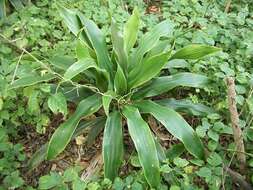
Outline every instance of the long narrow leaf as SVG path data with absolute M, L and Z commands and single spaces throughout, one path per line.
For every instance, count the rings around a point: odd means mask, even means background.
M 48 143 L 47 143 L 43 145 L 32 155 L 32 156 L 28 161 L 26 165 L 28 171 L 32 171 L 34 169 L 46 159 L 48 147 Z M 87 128 L 91 128 L 103 125 L 104 127 L 105 122 L 105 118 L 103 117 L 98 117 L 94 119 L 89 121 L 82 121 L 78 124 L 77 128 L 74 133 L 72 137 L 72 140 L 83 133 Z
M 24 77 L 14 81 L 9 87 L 9 89 L 14 89 L 18 88 L 23 87 L 34 85 L 38 83 L 49 81 L 55 78 L 56 78 L 56 76 L 52 74 L 46 74 L 42 76 L 32 76 Z
M 96 53 L 99 67 L 106 70 L 110 75 L 112 77 L 113 66 L 111 62 L 109 57 L 109 53 L 107 47 L 105 39 L 105 37 L 101 31 L 94 22 L 84 17 L 86 16 L 82 15 L 84 14 L 78 13 L 78 15 L 84 27 L 85 32 L 93 47 Z
M 90 96 L 94 95 L 94 91 L 93 93 L 90 89 L 83 87 L 81 87 L 77 89 L 76 88 L 75 86 L 64 86 L 58 87 L 58 85 L 54 84 L 50 84 L 50 86 L 51 94 L 55 94 L 55 93 L 59 92 L 63 93 L 67 101 L 74 102 L 76 105 L 85 98 L 89 96 Z M 57 92 L 56 91 L 57 89 Z
M 117 60 L 119 64 L 125 73 L 127 72 L 127 55 L 126 51 L 124 47 L 124 42 L 123 37 L 118 28 L 115 21 L 113 20 L 112 19 L 111 31 L 112 41 L 114 52 L 115 52 L 117 56 Z
M 194 103 L 189 100 L 185 99 L 176 100 L 176 99 L 171 98 L 169 99 L 164 99 L 156 101 L 156 103 L 158 103 L 160 105 L 171 108 L 178 112 L 186 113 L 191 114 L 197 116 L 205 116 L 209 114 L 215 113 L 215 111 L 211 108 L 202 104 L 198 103 Z
M 115 73 L 114 83 L 114 87 L 117 94 L 124 94 L 126 92 L 127 88 L 127 81 L 123 71 L 120 65 L 118 65 L 116 75 Z
M 58 69 L 65 71 L 74 63 L 75 63 L 75 59 L 74 58 L 70 56 L 61 55 L 57 55 L 53 57 L 49 60 L 49 61 L 51 65 L 52 65 Z
M 160 38 L 164 36 L 168 36 L 168 35 L 172 34 L 174 26 L 170 21 L 166 20 L 157 25 L 150 31 L 143 36 L 140 41 L 139 45 L 131 57 L 131 61 L 130 63 L 131 65 L 130 70 L 140 63 L 143 58 L 144 55 L 154 47 L 156 46 Z
M 123 159 L 123 140 L 122 125 L 122 121 L 121 114 L 117 111 L 115 111 L 109 115 L 107 119 L 105 128 L 104 132 L 103 143 L 103 150 L 104 170 L 104 176 L 112 181 L 113 181 L 118 174 L 118 171 Z
M 76 128 L 79 122 L 82 117 L 87 116 L 97 111 L 101 106 L 102 105 L 101 98 L 99 95 L 94 95 L 92 96 L 87 98 L 80 102 L 76 110 L 72 116 L 65 122 L 57 128 L 57 129 L 52 136 L 48 147 L 47 159 L 52 159 L 56 157 L 57 155 L 63 151 L 71 139 Z
M 20 10 L 20 9 L 24 8 L 24 6 L 21 0 L 9 0 L 9 1 L 16 10 Z
M 72 33 L 76 36 L 77 36 L 80 31 L 82 27 L 79 18 L 78 20 L 77 12 L 74 10 L 67 9 L 61 6 L 59 6 L 59 11 L 61 16 L 64 20 L 67 26 Z
M 123 114 L 126 118 L 127 119 L 128 129 L 131 137 L 134 143 L 138 153 L 139 159 L 144 171 L 144 174 L 150 186 L 155 188 L 159 185 L 160 181 L 159 166 L 159 162 L 156 148 L 154 140 L 151 132 L 148 125 L 142 118 L 137 108 L 130 106 L 125 106 L 123 110 Z
M 96 65 L 95 61 L 93 59 L 89 58 L 86 58 L 82 59 L 71 65 L 66 71 L 64 75 L 64 79 L 69 80 L 73 78 L 77 75 L 86 70 L 90 68 L 97 68 Z
M 216 52 L 221 51 L 221 49 L 213 46 L 210 46 L 198 44 L 192 44 L 194 45 L 189 45 L 181 49 L 171 56 L 170 60 L 177 59 L 200 59 L 205 56 Z
M 125 25 L 124 30 L 124 48 L 127 53 L 132 49 L 136 42 L 137 36 L 137 35 L 139 27 L 140 21 L 140 16 L 137 8 L 135 7 L 132 14 Z
M 206 87 L 205 86 L 210 82 L 207 77 L 202 75 L 190 73 L 181 73 L 173 75 L 155 78 L 151 81 L 151 83 L 141 89 L 133 95 L 133 99 L 137 99 L 145 97 L 150 97 L 155 96 L 168 91 L 176 87 L 181 86 L 200 88 Z
M 141 112 L 145 113 L 149 113 L 153 115 L 158 121 L 160 121 L 169 132 L 183 143 L 185 147 L 191 154 L 200 159 L 204 159 L 204 149 L 201 141 L 194 130 L 191 127 L 183 118 L 183 117 L 176 112 L 172 109 L 165 107 L 159 105 L 151 101 L 146 100 L 148 101 L 142 101 L 138 103 L 136 103 L 136 105 L 140 110 Z
M 102 97 L 102 102 L 104 110 L 106 115 L 108 116 L 109 112 L 109 110 L 110 104 L 112 100 L 115 96 L 115 95 L 114 91 L 107 91 Z
M 80 60 L 84 59 L 91 56 L 89 54 L 89 49 L 85 43 L 83 43 L 80 39 L 77 43 L 76 48 L 76 55 L 79 61 Z
M 0 0 L 0 19 L 6 16 L 6 11 L 5 0 Z
M 134 88 L 139 86 L 143 84 L 151 79 L 157 75 L 162 69 L 168 59 L 170 55 L 170 52 L 167 52 L 162 54 L 154 56 L 148 59 L 142 63 L 130 72 L 129 77 L 129 86 L 130 88 Z

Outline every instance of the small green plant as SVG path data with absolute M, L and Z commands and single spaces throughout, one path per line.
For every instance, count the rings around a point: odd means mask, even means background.
M 117 175 L 123 159 L 123 120 L 125 120 L 131 137 L 134 143 L 146 179 L 151 187 L 157 188 L 160 183 L 160 168 L 157 144 L 152 133 L 143 117 L 147 114 L 151 115 L 157 120 L 174 136 L 183 143 L 187 151 L 198 159 L 204 159 L 204 149 L 201 141 L 195 132 L 182 116 L 176 112 L 177 108 L 172 106 L 173 102 L 178 104 L 181 110 L 184 105 L 169 99 L 162 99 L 159 95 L 163 94 L 176 87 L 181 86 L 204 88 L 209 81 L 207 77 L 191 73 L 179 73 L 168 76 L 165 65 L 170 61 L 180 59 L 199 59 L 210 54 L 221 50 L 215 47 L 197 44 L 187 46 L 177 51 L 172 50 L 175 39 L 172 37 L 174 26 L 169 20 L 162 21 L 150 31 L 144 34 L 137 43 L 137 34 L 139 29 L 140 19 L 138 11 L 134 8 L 133 13 L 125 25 L 123 33 L 118 28 L 116 23 L 112 18 L 111 32 L 112 47 L 108 48 L 103 34 L 96 24 L 78 11 L 71 10 L 61 7 L 60 12 L 69 29 L 78 39 L 76 50 L 77 61 L 73 63 L 61 61 L 51 63 L 56 67 L 62 70 L 63 74 L 56 72 L 38 60 L 47 70 L 46 74 L 37 77 L 31 76 L 18 79 L 11 85 L 10 89 L 32 85 L 41 82 L 59 78 L 60 82 L 56 88 L 56 92 L 68 84 L 72 85 L 74 90 L 88 89 L 83 97 L 78 93 L 78 100 L 82 99 L 78 104 L 76 111 L 62 124 L 56 130 L 50 140 L 35 156 L 40 155 L 40 160 L 45 158 L 51 160 L 61 153 L 76 133 L 77 127 L 81 119 L 96 113 L 97 116 L 106 115 L 103 142 L 104 176 L 113 181 Z M 62 95 L 57 94 L 56 97 L 61 97 L 54 104 L 51 100 L 50 107 L 51 111 L 66 110 L 64 98 L 61 105 Z M 189 111 L 189 104 L 185 104 L 185 109 Z M 156 102 L 150 99 L 156 95 Z M 66 97 L 72 99 L 74 97 Z

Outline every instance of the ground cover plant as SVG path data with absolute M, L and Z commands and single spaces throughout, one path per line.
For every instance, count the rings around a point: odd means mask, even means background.
M 198 189 L 202 188 L 219 189 L 232 189 L 241 184 L 231 179 L 229 172 L 224 168 L 228 167 L 244 176 L 245 181 L 250 182 L 252 174 L 251 170 L 252 150 L 251 146 L 252 134 L 251 87 L 252 73 L 251 62 L 252 58 L 251 49 L 252 7 L 249 2 L 241 3 L 235 2 L 230 5 L 228 12 L 224 11 L 228 2 L 186 1 L 175 1 L 150 2 L 136 1 L 119 2 L 107 1 L 89 1 L 63 2 L 67 7 L 76 8 L 77 12 L 61 8 L 72 16 L 59 17 L 59 4 L 54 2 L 39 1 L 1 20 L 1 76 L 1 98 L 2 102 L 1 115 L 1 171 L 0 178 L 2 182 L 1 188 L 32 189 L 29 185 L 39 189 L 143 189 L 158 185 L 160 189 Z M 77 143 L 87 129 L 92 129 L 88 137 L 95 133 L 96 145 L 103 144 L 97 151 L 103 150 L 103 158 L 118 145 L 119 151 L 124 143 L 124 161 L 122 152 L 118 151 L 118 156 L 112 169 L 107 167 L 113 159 L 110 153 L 101 173 L 89 182 L 81 175 L 86 172 L 77 167 L 59 173 L 54 171 L 54 163 L 59 164 L 68 151 L 87 146 L 71 142 L 68 146 L 70 139 Z M 157 169 L 160 179 L 159 184 L 154 177 L 149 177 L 150 173 L 141 156 L 144 150 L 139 150 L 130 129 L 128 119 L 124 114 L 128 106 L 141 114 L 140 123 L 146 123 L 150 141 L 156 153 Z M 241 172 L 236 156 L 235 147 L 226 98 L 227 88 L 223 79 L 229 77 L 235 77 L 237 106 L 240 113 L 240 124 L 244 138 L 247 172 Z M 187 145 L 185 138 L 180 138 L 180 133 L 173 134 L 164 121 L 162 116 L 164 109 L 175 110 L 183 116 L 193 129 L 187 124 L 192 138 L 205 148 L 205 159 L 200 157 L 201 148 L 192 150 Z M 54 147 L 54 138 L 63 126 L 74 121 L 80 106 L 74 107 L 84 99 L 88 99 L 98 93 L 98 110 L 80 121 L 64 144 L 61 137 L 60 150 Z M 84 25 L 79 19 L 79 15 L 89 23 L 95 22 L 101 31 L 109 60 L 113 67 L 109 69 L 99 64 L 98 53 L 91 40 Z M 170 26 L 171 31 L 158 38 L 156 43 L 150 43 L 152 47 L 139 58 L 136 53 L 143 39 L 154 31 L 161 23 Z M 176 53 L 187 51 L 187 47 L 199 48 L 190 44 L 200 44 L 199 47 L 215 46 L 221 47 L 223 51 L 211 56 L 187 57 L 172 58 Z M 129 23 L 133 16 L 139 15 L 139 31 L 136 35 L 137 40 L 132 49 L 125 54 L 125 37 L 127 27 L 123 28 L 123 23 Z M 141 71 L 146 68 L 140 65 L 135 72 L 130 62 L 139 62 L 143 64 L 153 57 L 164 55 L 164 60 L 157 71 L 147 68 L 152 73 Z M 68 33 L 66 21 L 63 23 L 64 18 L 70 18 L 76 13 L 79 24 L 76 35 Z M 109 136 L 113 116 L 122 119 L 122 127 L 121 136 Z M 27 163 L 36 175 L 33 182 L 26 175 Z M 36 174 L 36 168 L 53 164 L 51 169 L 44 169 L 44 173 Z M 198 76 L 197 81 L 181 80 L 180 84 L 174 82 L 181 78 L 188 79 L 193 76 Z M 125 70 L 120 49 L 127 58 L 127 68 Z M 52 150 L 54 161 L 44 161 Z M 69 72 L 72 66 L 82 66 L 79 71 Z M 37 138 L 35 147 L 28 144 L 31 138 Z M 106 144 L 111 138 L 118 138 L 120 142 Z M 8 166 L 4 164 L 11 160 L 15 161 L 15 165 Z M 145 78 L 143 73 L 150 74 L 148 82 Z M 154 113 L 147 108 L 157 106 Z M 166 91 L 159 91 L 161 87 L 167 87 Z M 61 119 L 54 124 L 55 117 Z M 104 176 L 115 181 L 104 180 Z M 157 87 L 161 81 L 165 84 Z M 135 145 L 138 154 L 133 151 Z M 145 156 L 146 160 L 153 158 Z M 131 12 L 136 13 L 130 17 Z M 19 105 L 15 106 L 18 99 Z M 212 109 L 203 105 L 209 105 Z M 73 174 L 73 178 L 67 177 Z

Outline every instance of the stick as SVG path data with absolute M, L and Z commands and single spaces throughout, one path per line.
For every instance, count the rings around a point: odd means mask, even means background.
M 225 11 L 223 12 L 228 13 L 231 5 L 232 0 L 228 0 L 226 4 Z
M 235 144 L 236 144 L 237 157 L 240 163 L 240 169 L 242 173 L 244 173 L 246 164 L 246 159 L 244 145 L 242 133 L 241 129 L 239 126 L 239 117 L 236 105 L 236 96 L 234 79 L 232 77 L 228 77 L 226 80 L 227 85 L 228 89 L 228 100 L 230 115 L 232 126 Z
M 247 190 L 253 190 L 253 187 L 246 181 L 245 180 L 240 174 L 234 171 L 227 167 L 224 167 L 224 169 L 231 177 L 233 182 L 238 183 L 241 187 L 242 189 Z

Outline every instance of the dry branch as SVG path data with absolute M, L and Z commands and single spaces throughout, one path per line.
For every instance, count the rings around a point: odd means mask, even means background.
M 243 172 L 245 171 L 246 159 L 244 145 L 242 133 L 241 129 L 239 125 L 239 117 L 236 105 L 236 96 L 234 79 L 232 77 L 228 77 L 226 80 L 227 85 L 228 89 L 228 100 L 230 115 L 232 126 L 235 144 L 236 144 L 237 157 L 240 163 L 240 167 L 242 173 Z
M 253 187 L 246 181 L 245 180 L 240 174 L 234 171 L 227 167 L 225 167 L 224 170 L 231 176 L 232 180 L 234 183 L 238 183 L 242 189 L 247 190 L 253 190 Z
M 228 13 L 231 5 L 232 0 L 228 0 L 226 4 L 225 11 L 225 13 Z

